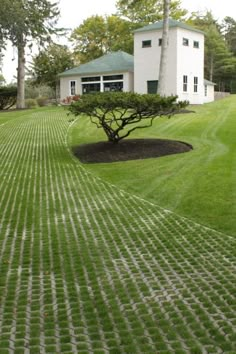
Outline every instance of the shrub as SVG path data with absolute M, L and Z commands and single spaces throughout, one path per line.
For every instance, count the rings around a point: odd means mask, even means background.
M 28 80 L 27 80 L 25 84 L 25 97 L 26 99 L 31 98 L 36 99 L 40 97 L 47 97 L 48 99 L 56 97 L 55 96 L 55 90 L 54 90 L 49 87 L 45 85 L 39 85 L 37 86 L 32 82 Z
M 16 104 L 17 96 L 17 88 L 14 86 L 3 86 L 5 87 L 0 87 L 0 110 L 8 109 L 15 105 Z
M 25 102 L 25 107 L 28 108 L 36 108 L 37 106 L 37 101 L 34 99 L 26 99 Z
M 36 98 L 38 99 L 36 100 L 39 107 L 42 107 L 47 105 L 48 103 L 48 99 L 45 97 L 38 97 L 40 98 Z
M 151 126 L 154 119 L 161 116 L 167 116 L 169 117 L 179 112 L 183 108 L 187 106 L 188 102 L 177 102 L 177 96 L 163 97 L 156 94 L 141 94 L 125 92 L 106 92 L 104 93 L 88 94 L 84 95 L 76 102 L 72 102 L 69 109 L 74 115 L 85 115 L 89 116 L 92 122 L 97 125 L 98 128 L 102 128 L 107 136 L 108 140 L 114 142 L 118 142 L 122 139 L 130 135 L 134 130 Z

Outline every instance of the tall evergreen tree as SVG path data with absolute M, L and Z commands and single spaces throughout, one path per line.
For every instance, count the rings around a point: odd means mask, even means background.
M 226 16 L 228 17 L 225 17 L 221 25 L 221 29 L 225 39 L 230 49 L 234 54 L 236 57 L 236 22 L 232 17 Z

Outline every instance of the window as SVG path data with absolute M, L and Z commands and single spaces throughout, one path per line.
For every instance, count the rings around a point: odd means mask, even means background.
M 107 83 L 109 82 L 104 83 L 104 92 L 117 91 L 123 91 L 123 82 L 121 82 L 115 81 L 117 82 L 113 82 Z
M 82 90 L 83 94 L 89 93 L 93 93 L 100 92 L 100 83 L 85 83 L 87 84 L 82 84 Z
M 195 48 L 199 48 L 199 42 L 197 41 L 193 41 L 193 47 Z
M 151 40 L 146 40 L 142 41 L 142 48 L 152 47 L 151 46 Z
M 208 92 L 207 91 L 207 86 L 206 84 L 204 88 L 205 88 L 204 92 L 205 90 L 205 97 L 206 97 Z
M 183 42 L 182 42 L 184 46 L 189 46 L 189 39 L 185 38 L 183 38 Z
M 183 77 L 183 91 L 186 92 L 187 92 L 188 78 L 187 74 L 186 76 L 185 74 Z
M 107 76 L 103 76 L 103 80 L 106 81 L 121 80 L 123 80 L 123 75 L 109 75 Z
M 194 92 L 197 93 L 198 91 L 198 77 L 194 77 Z
M 162 38 L 159 38 L 158 43 L 159 46 L 162 46 Z
M 74 96 L 76 93 L 76 81 L 70 81 L 70 96 Z
M 155 94 L 157 93 L 158 85 L 158 80 L 149 80 L 151 81 L 147 81 L 147 90 L 148 94 Z
M 97 77 L 82 77 L 81 80 L 83 82 L 93 82 L 100 81 L 100 76 L 95 76 Z

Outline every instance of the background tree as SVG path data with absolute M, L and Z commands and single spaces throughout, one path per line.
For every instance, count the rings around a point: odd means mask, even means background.
M 56 3 L 54 3 L 48 0 L 1 0 L 0 25 L 0 38 L 11 41 L 13 45 L 17 48 L 18 54 L 17 85 L 18 88 L 17 93 L 17 108 L 24 108 L 24 90 L 25 68 L 25 52 L 26 46 L 32 45 L 32 41 L 36 40 L 40 44 L 49 41 L 51 35 L 57 31 L 54 28 L 59 15 L 59 11 Z
M 221 91 L 230 90 L 231 82 L 235 77 L 235 58 L 223 36 L 221 32 L 221 25 L 214 18 L 211 12 L 207 11 L 206 14 L 202 15 L 196 13 L 189 19 L 189 23 L 194 26 L 200 29 L 204 32 L 205 36 L 204 74 L 207 79 L 216 83 L 217 85 L 217 89 Z
M 97 58 L 110 51 L 116 51 L 120 49 L 129 53 L 133 53 L 133 42 L 132 27 L 130 23 L 115 16 L 109 16 L 105 17 L 96 15 L 88 18 L 78 27 L 74 29 L 70 38 L 73 44 L 74 54 L 78 63 L 84 63 Z
M 236 22 L 233 18 L 228 16 L 229 17 L 225 17 L 221 25 L 221 31 L 226 41 L 231 52 L 236 56 Z
M 33 57 L 32 70 L 31 74 L 36 85 L 46 85 L 50 87 L 56 94 L 56 89 L 58 82 L 58 74 L 64 71 L 73 67 L 74 63 L 72 55 L 67 46 L 58 44 L 52 43 L 44 50 L 39 52 L 39 54 Z
M 174 114 L 187 105 L 187 102 L 176 102 L 177 97 L 161 97 L 155 94 L 141 94 L 125 92 L 106 92 L 104 93 L 90 94 L 84 95 L 76 102 L 71 105 L 69 109 L 74 115 L 78 116 L 82 115 L 89 116 L 91 120 L 98 128 L 102 128 L 110 142 L 117 143 L 122 139 L 130 135 L 134 130 L 149 127 L 151 126 L 154 119 L 158 117 L 165 116 L 169 117 Z
M 116 4 L 117 10 L 117 14 L 133 23 L 138 23 L 140 27 L 141 27 L 147 24 L 153 23 L 159 21 L 163 19 L 163 0 L 118 0 Z M 171 0 L 170 3 L 170 17 L 177 20 L 183 20 L 187 12 L 186 10 L 181 8 L 181 0 Z

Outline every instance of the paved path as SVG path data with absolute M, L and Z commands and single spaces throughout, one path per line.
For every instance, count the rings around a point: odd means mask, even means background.
M 0 354 L 11 353 L 204 353 L 236 353 L 236 256 L 236 239 L 201 226 L 124 192 L 96 178 L 86 171 L 70 154 L 66 141 L 69 124 L 64 111 L 51 111 L 29 114 L 0 125 Z

